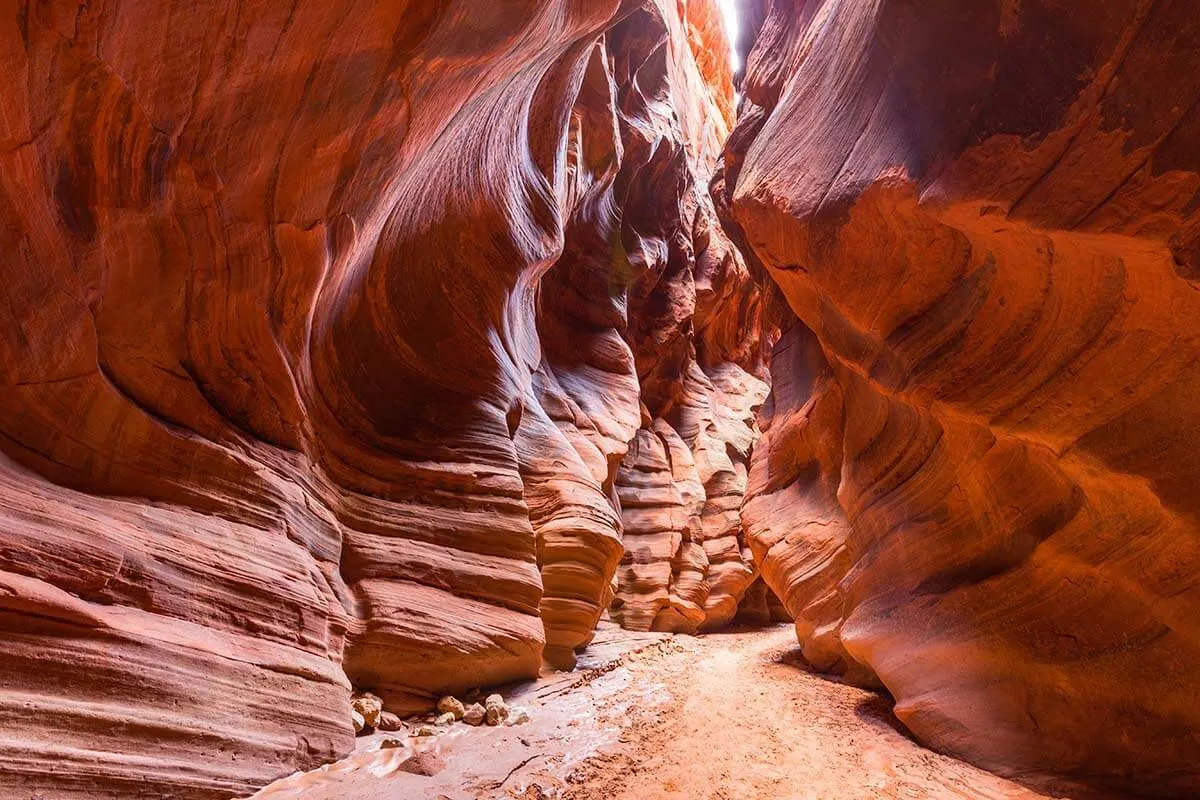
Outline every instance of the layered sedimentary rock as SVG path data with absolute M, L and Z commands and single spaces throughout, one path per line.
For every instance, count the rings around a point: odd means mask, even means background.
M 612 34 L 610 45 L 616 56 L 627 164 L 638 168 L 640 190 L 628 196 L 622 220 L 639 235 L 620 240 L 630 276 L 628 334 L 641 387 L 641 425 L 615 478 L 624 529 L 625 555 L 618 572 L 613 617 L 628 628 L 685 631 L 728 623 L 755 573 L 743 537 L 739 515 L 751 446 L 757 435 L 754 412 L 766 394 L 764 353 L 772 340 L 772 327 L 763 316 L 763 297 L 720 226 L 707 187 L 731 121 L 731 93 L 704 93 L 697 86 L 731 86 L 718 20 L 711 7 L 693 4 L 682 18 L 664 15 L 667 25 L 654 37 L 655 24 L 641 12 Z M 679 203 L 663 203 L 666 197 L 679 197 Z
M 1063 773 L 1137 792 L 1191 797 L 1200 790 L 1200 506 L 1196 401 L 1200 389 L 1200 287 L 1196 263 L 1200 226 L 1200 75 L 1195 68 L 1200 19 L 1188 2 L 985 2 L 774 0 L 767 11 L 745 76 L 743 113 L 730 141 L 720 193 L 734 230 L 778 283 L 798 319 L 777 346 L 744 517 L 763 575 L 792 612 L 807 656 L 815 664 L 891 690 L 899 718 L 925 743 L 995 769 Z
M 708 598 L 722 609 L 744 588 L 745 556 L 732 528 L 761 385 L 761 340 L 752 283 L 713 223 L 703 188 L 730 122 L 731 86 L 723 58 L 698 58 L 719 36 L 712 3 L 566 2 L 264 2 L 12 3 L 0 15 L 0 232 L 4 300 L 0 309 L 0 713 L 9 723 L 0 746 L 0 789 L 44 796 L 225 797 L 350 749 L 350 686 L 376 691 L 393 712 L 421 708 L 440 693 L 535 675 L 544 653 L 559 664 L 588 641 L 623 553 L 616 470 L 650 410 L 692 453 L 703 498 L 695 540 L 706 546 Z

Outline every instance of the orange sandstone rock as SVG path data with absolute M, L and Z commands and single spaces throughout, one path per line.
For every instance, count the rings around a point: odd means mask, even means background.
M 760 365 L 754 294 L 731 251 L 719 256 L 703 187 L 730 123 L 731 87 L 720 58 L 697 58 L 714 39 L 716 8 L 707 0 L 647 5 L 619 0 L 481 2 L 163 2 L 15 3 L 0 15 L 0 486 L 0 714 L 21 721 L 0 744 L 0 794 L 226 797 L 346 753 L 352 745 L 351 686 L 378 694 L 392 714 L 428 708 L 440 695 L 536 675 L 544 654 L 563 664 L 590 638 L 623 551 L 615 472 L 640 426 L 643 395 L 696 455 L 714 519 L 732 508 L 726 442 L 744 466 L 754 424 L 748 409 L 766 388 L 745 375 Z M 704 294 L 737 299 L 733 310 L 700 311 Z M 736 596 L 738 581 L 721 578 L 718 595 Z M 742 562 L 724 543 L 719 558 Z
M 730 141 L 721 191 L 739 232 L 779 286 L 799 320 L 774 351 L 774 394 L 765 407 L 744 512 L 748 538 L 764 576 L 793 614 L 807 656 L 815 665 L 888 687 L 902 723 L 931 746 L 998 770 L 1060 773 L 1165 797 L 1200 793 L 1200 648 L 1200 547 L 1195 457 L 1200 435 L 1193 404 L 1200 385 L 1200 295 L 1195 266 L 1200 180 L 1200 87 L 1194 44 L 1200 25 L 1191 3 L 778 1 L 770 4 L 747 70 L 743 114 Z

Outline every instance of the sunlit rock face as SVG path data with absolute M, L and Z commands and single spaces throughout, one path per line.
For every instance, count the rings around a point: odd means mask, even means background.
M 725 60 L 708 52 L 720 36 L 711 3 L 527 0 L 515 2 L 38 3 L 0 16 L 0 244 L 4 298 L 0 313 L 0 714 L 10 722 L 0 747 L 0 790 L 47 797 L 227 797 L 350 750 L 350 686 L 374 690 L 397 713 L 424 707 L 438 694 L 535 675 L 544 655 L 568 664 L 617 588 L 631 608 L 643 594 L 667 597 L 683 628 L 727 617 L 752 576 L 736 522 L 757 407 L 765 393 L 758 294 L 714 219 L 704 188 L 731 120 L 732 88 Z M 656 479 L 685 509 L 667 570 L 652 587 L 623 577 L 641 557 L 621 546 L 622 518 L 652 503 L 618 474 L 639 468 L 647 436 L 663 445 L 645 458 L 672 459 Z
M 764 437 L 754 455 L 744 522 L 764 576 L 793 614 L 806 654 L 815 665 L 886 686 L 897 698 L 896 714 L 924 743 L 992 768 L 1063 773 L 1152 794 L 1194 797 L 1200 790 L 1200 506 L 1196 399 L 1200 394 L 1200 213 L 1200 74 L 1195 67 L 1200 21 L 1191 2 L 989 2 L 771 2 L 747 68 L 744 112 L 728 146 L 722 196 L 757 261 L 766 265 L 798 318 L 774 351 L 774 393 L 763 410 Z

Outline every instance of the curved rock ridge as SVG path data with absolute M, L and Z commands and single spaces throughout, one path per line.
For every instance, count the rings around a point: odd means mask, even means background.
M 1189 2 L 1010 2 L 951 4 L 922 0 L 777 0 L 770 2 L 745 74 L 742 115 L 728 145 L 719 199 L 798 317 L 775 349 L 773 394 L 764 408 L 743 517 L 765 579 L 792 612 L 806 655 L 816 666 L 888 687 L 902 722 L 928 745 L 999 771 L 1063 773 L 1127 791 L 1185 798 L 1200 792 L 1200 494 L 1195 492 L 1200 425 L 1193 408 L 1200 386 L 1200 294 L 1195 263 L 1200 231 L 1200 74 L 1195 69 L 1200 20 Z
M 751 572 L 735 522 L 762 384 L 764 336 L 757 291 L 713 219 L 705 186 L 732 120 L 732 88 L 714 3 L 530 0 L 514 2 L 234 2 L 217 5 L 174 1 L 16 4 L 0 21 L 0 248 L 5 254 L 0 324 L 0 713 L 11 722 L 0 748 L 0 795 L 19 789 L 46 797 L 227 797 L 350 750 L 350 687 L 373 690 L 397 713 L 423 708 L 441 693 L 535 676 L 543 657 L 567 666 L 608 604 L 624 548 L 617 472 L 632 440 L 669 428 L 694 516 L 685 520 L 696 570 L 672 582 L 677 597 L 706 591 L 705 619 L 728 617 Z
M 744 466 L 756 429 L 751 408 L 766 394 L 760 294 L 714 218 L 706 184 L 728 131 L 732 84 L 726 60 L 714 61 L 709 54 L 712 36 L 722 36 L 712 4 L 694 3 L 679 17 L 647 4 L 608 31 L 576 106 L 567 170 L 575 182 L 567 194 L 581 198 L 567 227 L 564 253 L 541 283 L 538 327 L 545 354 L 535 378 L 538 401 L 583 459 L 601 491 L 561 490 L 546 523 L 540 522 L 540 504 L 531 502 L 546 590 L 541 609 L 547 624 L 547 659 L 563 667 L 573 663 L 572 651 L 589 641 L 600 609 L 595 600 L 616 596 L 612 615 L 626 627 L 651 628 L 657 613 L 627 613 L 642 603 L 660 604 L 670 598 L 684 617 L 657 622 L 659 630 L 695 629 L 704 622 L 710 580 L 719 584 L 726 622 L 751 572 L 736 522 L 705 537 L 706 504 L 740 505 L 742 485 L 725 492 L 716 468 L 706 468 L 705 477 L 717 492 L 706 492 L 691 451 L 733 443 Z M 651 428 L 673 439 L 675 470 L 659 475 L 658 488 L 667 495 L 683 493 L 694 508 L 686 515 L 657 512 L 619 461 L 633 442 L 628 461 L 643 451 Z M 741 572 L 725 577 L 710 568 L 704 540 L 734 540 L 732 560 Z M 542 472 L 561 481 L 561 452 L 539 437 L 528 444 L 532 460 L 553 464 Z M 655 545 L 677 569 L 653 569 L 638 579 L 648 532 L 666 540 Z M 624 529 L 624 564 L 613 589 L 606 585 L 615 563 L 603 559 Z M 606 507 L 619 510 L 620 521 L 583 534 L 579 521 L 603 517 Z M 571 504 L 590 496 L 593 511 L 582 514 Z M 670 425 L 691 426 L 685 443 Z M 698 364 L 706 356 L 716 384 Z M 682 568 L 684 589 L 671 586 Z M 651 417 L 650 407 L 673 421 Z M 532 497 L 531 479 L 526 477 L 526 498 Z M 533 428 L 522 423 L 518 440 Z M 589 121 L 602 136 L 587 133 Z
M 702 19 L 693 4 L 684 20 L 664 14 L 659 32 L 643 10 L 610 34 L 621 88 L 619 99 L 627 167 L 635 169 L 639 190 L 626 199 L 620 243 L 629 276 L 629 339 L 641 388 L 641 426 L 615 478 L 624 529 L 625 554 L 618 574 L 612 616 L 623 626 L 638 630 L 689 631 L 728 623 L 755 573 L 742 534 L 739 514 L 751 446 L 757 435 L 754 411 L 767 393 L 765 355 L 774 334 L 763 314 L 763 296 L 718 222 L 707 187 L 727 132 L 730 93 L 722 103 L 696 108 L 714 79 L 701 79 L 706 70 L 715 70 L 717 85 L 730 84 L 728 61 L 711 58 L 711 37 L 721 35 L 713 6 Z M 705 55 L 676 46 L 680 42 L 698 42 Z M 685 21 L 690 33 L 675 28 Z

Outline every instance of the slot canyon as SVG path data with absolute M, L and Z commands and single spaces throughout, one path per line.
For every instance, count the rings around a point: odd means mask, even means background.
M 0 0 L 0 800 L 303 798 L 734 799 L 1200 797 L 1200 7 L 1195 0 Z

